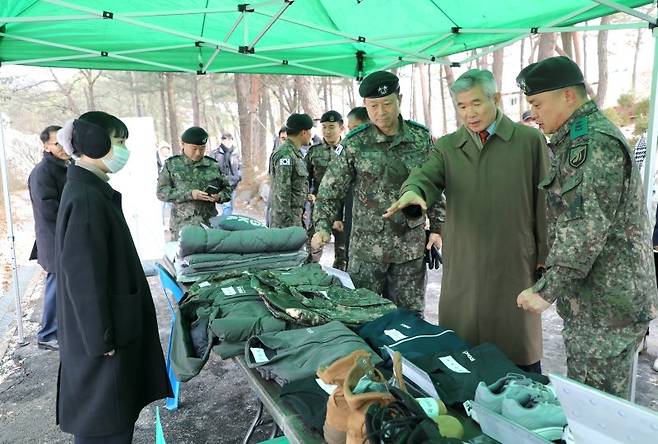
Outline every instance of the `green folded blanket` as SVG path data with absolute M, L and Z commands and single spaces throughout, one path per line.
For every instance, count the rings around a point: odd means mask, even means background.
M 179 243 L 179 257 L 185 257 L 193 254 L 208 253 L 238 253 L 242 254 L 255 253 L 265 253 L 297 251 L 307 242 L 306 230 L 300 227 L 274 228 L 261 228 L 243 231 L 228 231 L 216 229 L 207 229 L 194 225 L 187 225 L 182 228 Z

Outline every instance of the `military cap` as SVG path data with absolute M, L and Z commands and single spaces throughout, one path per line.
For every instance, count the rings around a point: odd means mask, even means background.
M 331 110 L 326 112 L 322 115 L 320 119 L 320 123 L 329 122 L 343 122 L 343 118 L 341 114 L 334 110 Z
M 555 90 L 571 86 L 584 84 L 584 78 L 582 72 L 576 63 L 566 56 L 558 56 L 545 59 L 539 62 L 531 64 L 522 69 L 516 79 L 519 88 L 524 92 L 526 96 L 530 96 L 544 92 Z
M 525 121 L 533 117 L 532 112 L 531 110 L 527 110 L 523 112 L 522 116 L 522 120 Z
M 399 80 L 397 76 L 387 71 L 377 71 L 370 74 L 364 78 L 359 87 L 359 93 L 362 98 L 377 98 L 386 96 L 394 93 L 399 92 Z
M 285 125 L 286 129 L 294 132 L 304 130 L 309 130 L 314 126 L 312 118 L 307 114 L 300 114 L 294 113 L 289 116 L 287 120 Z
M 205 145 L 208 140 L 208 134 L 203 128 L 199 127 L 191 127 L 185 130 L 181 136 L 181 140 L 185 143 L 196 145 Z

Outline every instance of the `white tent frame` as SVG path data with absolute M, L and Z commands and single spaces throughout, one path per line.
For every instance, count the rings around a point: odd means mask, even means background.
M 81 14 L 28 17 L 0 17 L 0 23 L 18 23 L 113 19 L 133 26 L 179 37 L 188 40 L 190 44 L 184 44 L 134 49 L 114 52 L 84 48 L 0 32 L 0 37 L 25 41 L 50 47 L 69 50 L 75 53 L 70 55 L 2 62 L 6 65 L 35 64 L 71 60 L 80 60 L 99 57 L 108 57 L 172 71 L 202 74 L 234 71 L 245 66 L 214 68 L 210 67 L 222 51 L 237 54 L 264 62 L 251 65 L 253 69 L 290 65 L 325 75 L 344 77 L 344 74 L 312 66 L 314 62 L 344 58 L 353 59 L 354 55 L 341 55 L 309 58 L 300 60 L 283 60 L 261 54 L 267 52 L 325 46 L 356 44 L 355 49 L 363 49 L 367 46 L 394 51 L 398 56 L 389 56 L 370 54 L 369 58 L 385 57 L 392 61 L 382 69 L 394 68 L 411 62 L 418 63 L 450 64 L 460 66 L 537 33 L 563 32 L 597 30 L 640 29 L 646 26 L 651 30 L 654 44 L 653 74 L 651 85 L 650 108 L 647 135 L 647 151 L 644 183 L 648 209 L 655 152 L 657 147 L 658 114 L 656 109 L 658 89 L 658 45 L 657 18 L 610 0 L 591 0 L 591 4 L 557 19 L 542 27 L 528 29 L 522 28 L 497 28 L 491 29 L 453 28 L 441 31 L 370 37 L 357 36 L 282 16 L 295 0 L 271 0 L 250 4 L 244 7 L 223 41 L 216 40 L 139 21 L 138 18 L 175 15 L 217 14 L 236 13 L 234 8 L 197 8 L 193 9 L 114 13 L 109 18 L 104 11 L 74 4 L 61 0 L 40 0 Z M 512 38 L 453 63 L 436 55 L 453 46 L 453 42 L 449 41 L 437 48 L 438 44 L 459 33 L 466 34 L 519 34 Z M 256 55 L 255 46 L 276 22 L 285 22 L 317 31 L 336 37 L 332 40 L 266 47 L 259 47 Z M 192 48 L 211 47 L 214 51 L 198 70 L 148 60 L 134 56 L 136 54 L 174 49 Z M 7 183 L 6 149 L 0 121 L 0 171 L 3 177 L 4 193 L 12 269 L 15 293 L 19 343 L 24 343 L 14 244 L 10 196 Z M 558 26 L 562 23 L 587 12 L 600 5 L 604 6 L 640 19 L 636 23 L 586 26 Z M 397 40 L 425 36 L 436 36 L 435 40 L 418 51 L 410 51 L 384 42 L 388 40 Z M 257 14 L 270 19 L 254 38 L 248 39 L 248 14 Z M 227 43 L 241 23 L 243 27 L 244 46 L 240 47 Z M 279 4 L 279 9 L 276 13 L 266 12 L 260 8 Z

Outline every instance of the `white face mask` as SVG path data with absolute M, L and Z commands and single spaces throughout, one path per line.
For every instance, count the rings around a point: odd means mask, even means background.
M 116 144 L 112 144 L 111 156 L 101 159 L 102 161 L 112 173 L 115 173 L 122 169 L 126 164 L 130 156 L 130 152 L 125 146 Z

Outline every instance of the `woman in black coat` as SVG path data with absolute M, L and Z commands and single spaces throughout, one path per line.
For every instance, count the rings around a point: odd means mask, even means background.
M 142 267 L 121 208 L 121 195 L 108 184 L 108 173 L 115 173 L 125 165 L 130 154 L 123 143 L 128 136 L 127 126 L 117 118 L 102 112 L 89 112 L 68 123 L 58 133 L 58 142 L 72 155 L 78 158 L 76 165 L 69 168 L 59 208 L 56 231 L 57 283 L 57 313 L 59 325 L 60 364 L 57 404 L 57 421 L 63 431 L 74 434 L 75 443 L 131 443 L 135 421 L 143 407 L 155 400 L 172 395 L 160 342 L 154 305 Z

